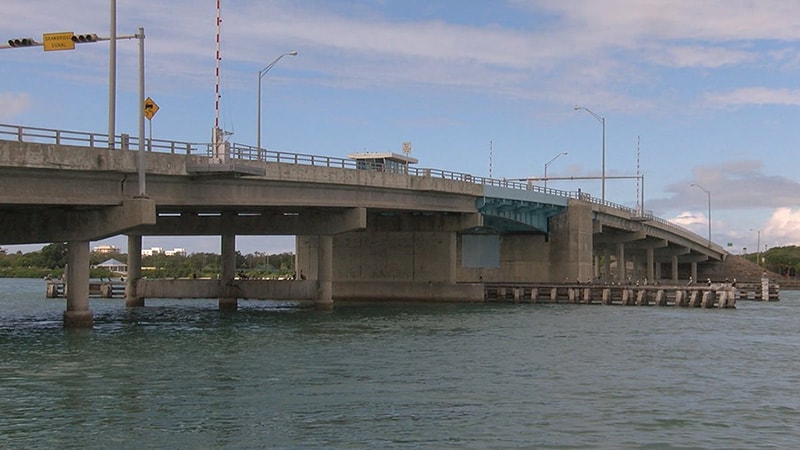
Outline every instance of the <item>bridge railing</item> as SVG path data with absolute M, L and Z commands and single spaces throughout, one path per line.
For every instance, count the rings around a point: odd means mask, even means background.
M 116 135 L 113 141 L 109 139 L 108 134 L 70 131 L 44 128 L 18 126 L 0 124 L 0 139 L 12 141 L 85 147 L 103 149 L 110 149 L 114 148 L 126 150 L 137 150 L 139 143 L 138 137 L 125 134 Z M 182 154 L 205 154 L 210 145 L 206 143 L 196 143 L 144 138 L 145 150 L 163 153 Z
M 655 216 L 651 213 L 596 198 L 586 193 L 560 190 L 538 186 L 530 182 L 482 177 L 464 173 L 439 169 L 408 167 L 408 175 L 420 177 L 432 177 L 498 187 L 533 191 L 553 195 L 581 200 L 627 212 L 631 219 L 655 221 L 678 232 L 689 235 L 700 242 L 705 238 L 680 226 Z M 122 134 L 115 136 L 113 140 L 106 134 L 0 124 L 0 140 L 108 149 L 137 150 L 139 145 L 139 137 Z M 356 160 L 344 158 L 268 150 L 244 144 L 226 143 L 228 157 L 239 160 L 304 165 L 333 168 L 358 169 Z M 144 150 L 153 152 L 212 157 L 214 145 L 206 142 L 202 143 L 153 139 L 144 139 Z M 721 247 L 714 245 L 720 253 L 724 251 Z

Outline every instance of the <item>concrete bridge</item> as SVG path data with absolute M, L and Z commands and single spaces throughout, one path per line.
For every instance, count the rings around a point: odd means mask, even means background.
M 314 301 L 319 308 L 330 308 L 335 300 L 407 300 L 484 301 L 484 283 L 545 282 L 642 279 L 678 282 L 680 273 L 697 277 L 697 263 L 724 259 L 724 248 L 665 220 L 581 193 L 549 189 L 513 181 L 484 178 L 456 172 L 403 165 L 365 164 L 365 160 L 269 151 L 231 143 L 212 144 L 154 140 L 146 142 L 145 177 L 137 176 L 137 140 L 124 135 L 115 137 L 111 146 L 107 135 L 4 125 L 0 127 L 0 244 L 68 242 L 69 260 L 66 326 L 91 326 L 92 314 L 88 307 L 89 242 L 117 235 L 127 235 L 129 272 L 126 305 L 138 306 L 148 297 L 219 298 L 220 309 L 236 309 L 238 298 L 298 299 Z M 221 235 L 222 268 L 219 280 L 150 280 L 141 278 L 141 248 L 144 235 Z M 235 239 L 237 235 L 296 235 L 297 270 L 305 275 L 305 280 L 273 282 L 235 279 Z

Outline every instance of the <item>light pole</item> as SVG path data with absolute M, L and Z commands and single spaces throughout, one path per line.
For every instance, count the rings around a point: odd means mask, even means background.
M 605 154 L 606 154 L 605 143 L 605 118 L 600 116 L 589 109 L 578 105 L 574 105 L 574 110 L 584 110 L 592 116 L 601 124 L 602 128 L 602 153 L 601 192 L 601 196 L 603 204 L 605 204 L 605 183 L 606 179 L 605 174 L 605 163 L 606 159 Z
M 705 192 L 707 196 L 708 206 L 708 243 L 709 249 L 711 246 L 711 231 L 712 227 L 711 214 L 711 193 L 700 185 L 694 183 L 689 185 L 698 188 Z
M 553 157 L 553 158 L 544 165 L 544 187 L 546 190 L 547 186 L 547 170 L 550 165 L 558 158 L 563 155 L 567 155 L 569 153 L 565 152 L 561 152 Z
M 257 98 L 258 96 L 257 105 L 258 110 L 257 115 L 257 147 L 260 151 L 261 147 L 261 84 L 262 79 L 277 62 L 285 56 L 295 56 L 299 53 L 296 51 L 290 51 L 292 52 L 285 53 L 279 56 L 269 64 L 258 72 L 258 81 Z
M 750 229 L 750 231 L 757 231 L 757 265 L 760 266 L 761 259 L 760 256 L 760 232 L 761 230 Z

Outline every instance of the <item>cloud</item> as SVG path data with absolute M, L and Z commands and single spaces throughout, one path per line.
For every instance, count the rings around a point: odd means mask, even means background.
M 676 40 L 741 41 L 751 39 L 772 39 L 795 40 L 800 38 L 800 29 L 796 25 L 796 18 L 800 13 L 800 3 L 781 0 L 760 0 L 756 2 L 749 0 L 605 0 L 601 2 L 594 0 L 573 0 L 566 2 L 559 0 L 514 0 L 517 6 L 531 10 L 548 11 L 557 15 L 565 22 L 582 30 L 594 39 L 612 39 L 618 42 L 647 39 Z
M 703 214 L 687 211 L 683 211 L 676 216 L 667 220 L 674 223 L 690 229 L 695 229 L 697 225 L 706 225 L 708 218 Z
M 762 242 L 765 243 L 769 242 L 773 245 L 783 245 L 792 244 L 800 242 L 800 208 L 794 209 L 788 208 L 777 208 L 772 214 L 761 231 Z
M 13 118 L 13 117 L 26 111 L 31 103 L 28 94 L 22 93 L 8 93 L 0 92 L 0 103 L 3 107 L 0 111 L 0 120 L 7 120 Z
M 715 106 L 730 107 L 753 105 L 800 105 L 800 89 L 772 89 L 764 87 L 744 87 L 732 91 L 706 95 L 705 102 L 710 105 Z
M 800 182 L 781 176 L 765 174 L 763 162 L 751 160 L 731 160 L 714 165 L 698 166 L 692 170 L 691 177 L 671 183 L 665 187 L 665 191 L 673 194 L 666 198 L 656 198 L 648 200 L 648 207 L 656 211 L 680 211 L 689 205 L 698 210 L 706 210 L 707 196 L 691 184 L 698 184 L 711 193 L 713 210 L 742 210 L 752 208 L 775 208 L 800 206 L 800 198 L 796 194 L 800 189 Z
M 669 46 L 665 45 L 660 48 L 648 53 L 647 58 L 655 63 L 663 66 L 679 68 L 716 68 L 724 66 L 748 62 L 752 62 L 757 60 L 757 56 L 751 52 L 739 50 L 724 48 L 705 46 Z

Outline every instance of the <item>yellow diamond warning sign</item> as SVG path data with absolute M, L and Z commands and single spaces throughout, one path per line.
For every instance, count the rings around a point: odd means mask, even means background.
M 143 113 L 145 117 L 150 121 L 159 109 L 159 106 L 149 97 L 147 97 L 144 102 L 144 108 Z

